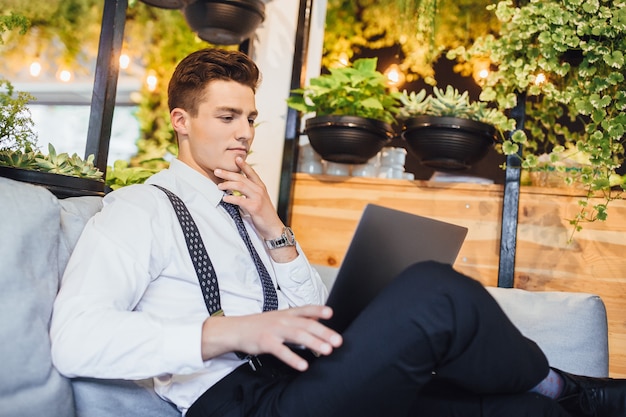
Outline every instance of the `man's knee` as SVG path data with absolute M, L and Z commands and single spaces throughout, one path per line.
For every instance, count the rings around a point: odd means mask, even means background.
M 404 287 L 406 291 L 414 293 L 417 291 L 440 292 L 449 295 L 457 294 L 461 295 L 465 298 L 471 297 L 473 293 L 477 293 L 483 296 L 486 292 L 481 283 L 453 269 L 451 265 L 433 261 L 426 261 L 413 264 L 400 273 L 396 280 L 398 286 Z

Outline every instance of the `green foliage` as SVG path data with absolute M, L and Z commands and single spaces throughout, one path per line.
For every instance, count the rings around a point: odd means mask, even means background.
M 606 218 L 606 205 L 615 198 L 622 198 L 622 192 L 626 187 L 624 179 L 614 181 L 614 172 L 625 160 L 624 146 L 626 127 L 626 67 L 624 56 L 626 49 L 626 0 L 530 0 L 515 8 L 512 0 L 504 0 L 491 7 L 502 24 L 499 33 L 482 37 L 468 49 L 460 48 L 450 53 L 448 57 L 465 59 L 488 58 L 498 68 L 490 74 L 483 88 L 481 100 L 493 102 L 502 110 L 514 108 L 519 92 L 527 95 L 525 131 L 514 135 L 501 147 L 505 153 L 516 154 L 521 147 L 523 155 L 523 166 L 532 169 L 538 167 L 540 155 L 548 152 L 551 165 L 563 159 L 562 148 L 574 149 L 588 161 L 581 171 L 562 172 L 565 182 L 582 184 L 588 191 L 588 197 L 599 193 L 604 196 L 606 203 L 592 207 L 582 203 L 580 213 L 572 222 L 577 229 L 583 221 L 602 220 Z M 545 76 L 545 82 L 537 77 L 541 74 Z M 570 128 L 575 122 L 581 128 Z
M 67 153 L 57 153 L 53 145 L 49 144 L 48 148 L 49 154 L 44 154 L 39 151 L 28 146 L 23 149 L 0 149 L 0 165 L 5 166 L 32 170 L 70 176 L 100 180 L 104 174 L 94 166 L 94 156 L 90 155 L 85 161 L 75 153 L 71 156 Z
M 4 44 L 4 40 L 2 35 L 6 32 L 10 32 L 16 29 L 18 29 L 19 34 L 21 35 L 25 34 L 27 30 L 31 23 L 22 15 L 12 12 L 8 15 L 0 15 L 0 45 Z
M 108 166 L 106 176 L 106 184 L 113 190 L 126 186 L 134 184 L 143 184 L 150 176 L 159 171 L 159 169 L 149 169 L 141 167 L 130 167 L 128 161 L 118 160 L 114 162 L 113 166 Z
M 314 113 L 318 116 L 327 115 L 350 115 L 379 120 L 389 123 L 395 123 L 394 116 L 398 109 L 399 103 L 394 94 L 389 92 L 384 74 L 376 70 L 377 58 L 365 58 L 355 60 L 352 66 L 331 69 L 329 74 L 324 74 L 310 80 L 310 86 L 293 90 L 287 101 L 288 106 L 304 113 Z
M 85 161 L 76 154 L 70 155 L 66 153 L 57 154 L 53 145 L 49 144 L 47 156 L 37 149 L 37 137 L 33 130 L 34 125 L 31 114 L 26 104 L 35 98 L 28 93 L 15 91 L 13 86 L 9 81 L 0 79 L 0 165 L 5 166 L 19 168 L 92 179 L 101 179 L 104 174 L 94 166 L 94 156 L 90 155 Z M 25 32 L 29 25 L 29 21 L 23 16 L 12 13 L 8 16 L 0 16 L 0 35 L 4 32 L 18 27 L 22 29 L 21 33 Z M 69 1 L 65 6 L 73 3 Z
M 6 80 L 0 79 L 0 150 L 8 150 L 28 147 L 32 148 L 36 147 L 37 140 L 37 136 L 33 129 L 34 125 L 32 119 L 31 114 L 27 106 L 28 102 L 33 99 L 33 96 L 24 92 L 16 92 L 12 84 Z
M 86 63 L 93 59 L 97 50 L 102 16 L 102 1 L 96 0 L 3 0 L 3 8 L 28 21 L 29 28 L 27 32 L 9 34 L 2 51 L 3 59 L 0 65 L 13 71 L 19 71 L 23 61 L 25 52 L 39 56 L 42 62 L 53 68 L 61 66 L 71 66 L 87 74 Z
M 101 179 L 104 174 L 94 166 L 94 155 L 90 155 L 85 161 L 75 153 L 71 156 L 67 153 L 57 153 L 53 145 L 49 143 L 48 150 L 48 155 L 39 154 L 35 158 L 37 170 L 47 172 L 84 178 Z
M 40 153 L 34 150 L 29 145 L 22 150 L 20 149 L 11 150 L 13 149 L 0 149 L 0 166 L 4 166 L 36 170 L 37 168 L 36 158 Z
M 477 121 L 495 126 L 498 131 L 502 134 L 515 128 L 515 120 L 509 118 L 501 111 L 495 108 L 489 107 L 487 103 L 479 101 L 471 101 L 467 91 L 460 93 L 457 89 L 450 85 L 448 85 L 445 90 L 437 87 L 433 87 L 433 94 L 428 96 L 425 88 L 418 92 L 408 92 L 405 90 L 397 96 L 402 104 L 402 105 L 396 117 L 400 120 L 405 120 L 418 115 L 447 116 L 463 118 Z
M 323 65 L 328 68 L 336 67 L 342 58 L 350 60 L 354 54 L 364 48 L 375 49 L 396 46 L 401 54 L 399 65 L 401 70 L 407 73 L 407 80 L 411 81 L 418 77 L 424 78 L 426 83 L 435 85 L 433 65 L 445 50 L 452 49 L 462 45 L 470 45 L 478 36 L 497 30 L 499 22 L 485 7 L 493 1 L 488 0 L 330 0 L 327 3 L 327 12 L 324 38 Z

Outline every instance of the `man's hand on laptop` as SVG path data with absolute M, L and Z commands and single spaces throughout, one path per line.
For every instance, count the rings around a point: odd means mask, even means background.
M 320 323 L 319 319 L 329 319 L 332 315 L 332 308 L 325 306 L 311 305 L 244 316 L 233 316 L 211 317 L 205 320 L 202 332 L 202 355 L 203 361 L 227 352 L 240 351 L 253 355 L 266 354 L 271 354 L 295 369 L 302 371 L 308 369 L 308 362 L 292 350 L 289 345 L 301 346 L 320 355 L 330 355 L 333 350 L 342 344 L 342 338 L 340 334 Z

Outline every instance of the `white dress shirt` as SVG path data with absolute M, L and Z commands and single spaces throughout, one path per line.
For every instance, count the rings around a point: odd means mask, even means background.
M 81 376 L 101 378 L 140 379 L 154 377 L 155 389 L 160 396 L 174 403 L 184 413 L 202 393 L 242 363 L 232 352 L 204 362 L 201 356 L 201 339 L 202 325 L 208 314 L 179 222 L 165 193 L 153 186 L 145 184 L 126 187 L 106 195 L 103 209 L 88 222 L 74 250 L 63 277 L 61 288 L 55 302 L 51 328 L 53 362 L 61 373 L 69 377 Z M 223 194 L 213 182 L 179 160 L 174 160 L 169 168 L 154 175 L 147 181 L 169 189 L 184 201 L 197 225 L 218 278 L 222 307 L 227 317 L 262 312 L 263 294 L 258 273 L 232 219 L 219 204 Z M 328 291 L 298 246 L 299 257 L 289 263 L 275 263 L 270 257 L 263 241 L 257 234 L 248 216 L 244 214 L 243 219 L 255 247 L 277 287 L 279 309 L 309 304 L 324 304 Z

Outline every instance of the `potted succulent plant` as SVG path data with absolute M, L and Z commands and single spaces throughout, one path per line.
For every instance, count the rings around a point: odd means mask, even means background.
M 355 60 L 351 66 L 330 69 L 330 73 L 321 75 L 310 80 L 309 86 L 293 90 L 287 101 L 288 106 L 306 114 L 311 113 L 316 115 L 305 121 L 305 131 L 314 150 L 325 160 L 340 163 L 363 164 L 378 153 L 395 135 L 393 126 L 399 105 L 396 95 L 388 90 L 385 76 L 376 70 L 377 58 L 364 58 Z
M 513 109 L 520 97 L 525 97 L 525 129 L 516 131 L 502 145 L 503 153 L 510 155 L 521 154 L 523 168 L 533 170 L 542 166 L 547 169 L 553 169 L 562 176 L 564 183 L 578 183 L 587 189 L 589 195 L 581 200 L 581 212 L 570 221 L 578 230 L 582 221 L 604 220 L 607 216 L 607 203 L 616 198 L 622 198 L 626 185 L 624 177 L 615 176 L 615 170 L 624 163 L 626 136 L 626 57 L 626 0 L 601 0 L 589 2 L 569 0 L 527 0 L 516 6 L 511 0 L 504 0 L 491 7 L 502 24 L 498 34 L 480 37 L 470 48 L 459 48 L 449 53 L 449 58 L 460 58 L 470 63 L 477 59 L 489 59 L 494 69 L 485 81 L 480 100 L 494 103 L 502 110 Z M 560 162 L 565 158 L 571 158 L 571 148 L 582 154 L 588 162 L 575 170 L 569 170 Z M 588 197 L 600 194 L 604 197 L 603 202 L 590 206 Z M 542 164 L 542 154 L 548 154 L 548 164 Z
M 449 85 L 444 89 L 433 86 L 433 94 L 429 96 L 424 88 L 418 92 L 402 92 L 398 96 L 402 106 L 395 117 L 402 123 L 402 137 L 406 142 L 409 149 L 422 164 L 440 170 L 461 170 L 469 168 L 485 156 L 491 146 L 503 137 L 503 132 L 513 130 L 516 122 L 497 109 L 488 107 L 486 103 L 478 101 L 471 101 L 467 91 L 461 93 L 455 88 Z
M 27 93 L 16 92 L 10 82 L 6 80 L 0 80 L 0 176 L 45 186 L 59 198 L 85 195 L 104 195 L 104 188 L 103 173 L 94 167 L 93 156 L 84 160 L 75 154 L 57 153 L 53 145 L 49 145 L 47 154 L 42 153 L 37 146 L 37 137 L 33 129 L 33 122 L 26 103 L 33 98 Z

